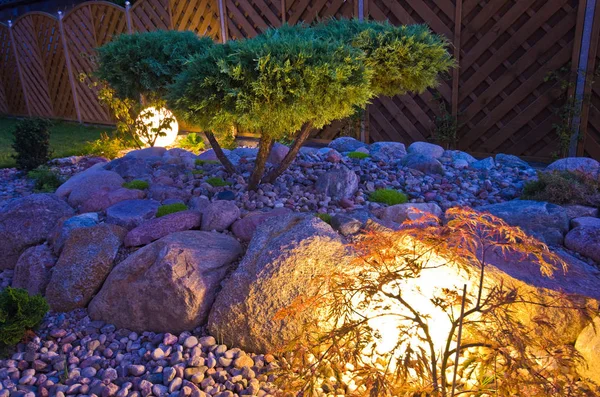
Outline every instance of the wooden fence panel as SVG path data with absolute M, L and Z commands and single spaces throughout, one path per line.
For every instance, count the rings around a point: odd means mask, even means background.
M 38 41 L 37 31 L 34 18 L 37 15 L 32 13 L 24 15 L 16 20 L 12 28 L 14 33 L 15 44 L 18 56 L 18 60 L 23 78 L 23 85 L 27 98 L 32 116 L 45 117 L 53 117 L 53 111 L 43 60 Z
M 169 12 L 169 0 L 138 0 L 131 8 L 131 13 L 134 31 L 143 32 L 158 30 L 168 30 L 173 28 L 173 26 Z
M 0 110 L 6 114 L 22 116 L 28 114 L 27 108 L 19 74 L 17 72 L 17 66 L 11 41 L 8 27 L 4 25 L 0 25 L 0 82 L 3 99 L 0 106 Z
M 459 147 L 463 150 L 484 153 L 505 153 L 547 159 L 557 150 L 557 140 L 552 126 L 559 121 L 554 111 L 564 105 L 567 91 L 565 81 L 560 81 L 571 77 L 561 77 L 557 80 L 548 77 L 553 73 L 572 69 L 577 63 L 578 50 L 573 45 L 580 40 L 576 31 L 581 27 L 582 18 L 578 11 L 583 9 L 585 3 L 577 0 L 530 0 L 508 1 L 498 4 L 494 1 L 466 0 L 463 18 L 463 33 L 461 45 L 459 110 Z
M 282 21 L 282 0 L 223 0 L 225 4 L 225 8 L 227 32 L 228 39 L 237 39 L 253 37 L 261 33 L 271 26 L 276 27 L 281 25 Z
M 289 24 L 293 25 L 299 22 L 303 22 L 309 24 L 325 18 L 338 17 L 351 18 L 356 15 L 357 0 L 318 0 L 314 1 L 306 0 L 285 0 L 285 4 L 286 20 Z
M 219 9 L 217 0 L 171 0 L 170 5 L 173 29 L 181 31 L 190 30 L 201 36 L 207 36 L 212 38 L 216 41 L 220 41 L 221 37 L 221 32 L 219 14 Z
M 444 76 L 438 88 L 429 90 L 421 94 L 410 94 L 391 98 L 387 97 L 382 97 L 375 99 L 368 109 L 369 119 L 369 137 L 371 141 L 398 141 L 406 143 L 431 140 L 436 118 L 443 116 L 442 107 L 447 112 L 451 112 L 452 90 L 452 82 L 449 76 Z M 434 33 L 445 35 L 451 42 L 454 36 L 455 2 L 447 0 L 438 1 L 424 0 L 414 0 L 403 2 L 398 2 L 394 0 L 371 0 L 368 4 L 369 19 L 378 20 L 388 20 L 393 24 L 406 24 L 425 23 L 429 25 Z

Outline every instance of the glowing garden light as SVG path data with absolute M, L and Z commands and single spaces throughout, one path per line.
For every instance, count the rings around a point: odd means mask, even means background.
M 136 121 L 138 137 L 145 144 L 149 146 L 156 146 L 165 147 L 173 144 L 177 138 L 178 132 L 178 123 L 172 112 L 165 108 L 158 108 L 151 106 L 141 111 Z

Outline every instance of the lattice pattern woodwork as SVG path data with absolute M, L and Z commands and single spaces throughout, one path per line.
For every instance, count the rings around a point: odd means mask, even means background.
M 169 0 L 142 0 L 135 3 L 130 10 L 132 19 L 133 27 L 134 31 L 142 32 L 158 30 L 168 30 L 174 28 L 169 13 Z
M 433 140 L 432 134 L 434 129 L 436 117 L 442 116 L 441 107 L 451 112 L 452 81 L 446 76 L 436 89 L 431 89 L 422 94 L 410 94 L 391 98 L 387 97 L 376 98 L 369 107 L 369 135 L 371 141 L 399 141 L 407 144 L 416 141 L 422 141 Z M 375 20 L 388 20 L 394 24 L 404 24 L 427 23 L 435 33 L 445 35 L 451 42 L 453 38 L 455 5 L 452 1 L 442 1 L 416 0 L 404 2 L 398 2 L 394 0 L 371 0 L 368 5 L 369 18 Z
M 281 0 L 224 0 L 226 9 L 226 23 L 229 39 L 236 39 L 253 37 L 261 33 L 271 26 L 275 27 L 280 26 L 282 21 Z
M 37 14 L 28 14 L 15 21 L 13 28 L 12 27 L 18 56 L 18 60 L 23 78 L 23 85 L 27 98 L 32 116 L 47 117 L 53 117 L 53 110 L 44 68 L 44 63 L 38 43 L 34 18 Z
M 216 41 L 220 41 L 221 38 L 219 12 L 218 4 L 217 0 L 171 0 L 170 5 L 173 24 L 173 28 L 181 31 L 190 30 L 201 36 L 207 36 L 212 38 Z
M 318 0 L 314 1 L 308 0 L 286 0 L 286 20 L 289 24 L 293 25 L 299 22 L 310 24 L 319 20 L 333 17 L 342 18 L 351 18 L 356 15 L 356 0 Z
M 11 42 L 8 27 L 4 25 L 0 25 L 0 87 L 1 85 L 0 111 L 6 114 L 23 116 L 28 114 L 23 91 Z
M 463 24 L 464 28 L 461 46 L 459 112 L 459 122 L 462 126 L 459 132 L 460 149 L 476 152 L 493 153 L 499 152 L 548 159 L 558 148 L 553 126 L 558 120 L 554 110 L 563 105 L 566 97 L 566 89 L 563 82 L 547 79 L 550 74 L 577 64 L 573 52 L 579 5 L 577 0 L 548 1 L 544 0 L 513 0 L 505 2 L 501 7 L 492 1 L 467 0 L 464 5 Z

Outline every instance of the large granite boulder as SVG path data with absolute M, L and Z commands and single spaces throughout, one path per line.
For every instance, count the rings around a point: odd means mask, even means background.
M 346 167 L 343 166 L 329 171 L 320 176 L 317 180 L 315 187 L 318 192 L 326 195 L 337 201 L 352 197 L 358 189 L 359 178 L 354 171 Z
M 240 211 L 235 202 L 226 200 L 218 200 L 211 203 L 202 211 L 202 222 L 201 229 L 207 231 L 213 230 L 220 231 L 224 231 L 238 219 L 240 215 Z
M 397 142 L 377 142 L 370 145 L 369 152 L 370 156 L 373 160 L 378 161 L 391 162 L 399 159 L 406 155 L 406 149 L 404 144 Z
M 30 295 L 34 295 L 39 294 L 44 295 L 52 273 L 52 268 L 55 264 L 57 260 L 52 251 L 47 244 L 43 244 L 26 249 L 20 257 L 16 265 L 12 283 L 12 287 L 26 289 Z
M 159 201 L 151 200 L 127 200 L 118 203 L 106 209 L 106 222 L 115 224 L 129 229 L 133 229 L 149 219 L 154 217 L 160 205 Z
M 594 159 L 581 157 L 570 157 L 557 160 L 546 167 L 545 171 L 558 171 L 579 172 L 592 178 L 597 179 L 600 173 L 600 163 Z
M 441 146 L 434 144 L 426 142 L 415 142 L 408 146 L 407 153 L 410 154 L 418 154 L 437 159 L 443 155 L 445 150 Z
M 600 225 L 600 221 L 595 218 L 591 218 L 591 220 L 596 220 L 596 222 L 591 223 L 588 219 L 588 225 L 584 225 L 578 226 L 568 232 L 564 241 L 566 247 L 586 257 L 593 259 L 596 263 L 600 263 Z
M 253 212 L 238 220 L 230 227 L 235 236 L 242 241 L 249 242 L 254 234 L 258 226 L 269 218 L 274 217 L 281 216 L 292 211 L 287 208 L 278 208 L 269 211 L 261 212 Z
M 52 249 L 54 254 L 59 256 L 64 244 L 73 230 L 86 227 L 96 226 L 99 222 L 98 213 L 92 212 L 90 213 L 85 213 L 77 215 L 60 220 L 49 236 L 48 239 L 49 244 Z
M 58 261 L 54 267 L 51 279 L 46 291 L 46 298 L 51 308 L 56 311 L 67 311 L 86 307 L 93 296 L 100 288 L 113 267 L 113 263 L 124 238 L 126 230 L 117 225 L 101 224 L 96 226 L 76 229 L 71 233 L 64 246 Z
M 363 147 L 368 147 L 367 144 L 356 139 L 351 137 L 341 137 L 335 139 L 329 143 L 328 147 L 334 149 L 340 153 L 357 151 L 356 150 Z
M 578 369 L 579 374 L 583 377 L 588 378 L 600 385 L 600 316 L 594 319 L 581 333 L 577 339 L 575 347 L 579 353 L 583 358 L 585 362 L 580 365 Z
M 177 333 L 195 328 L 205 321 L 222 280 L 242 251 L 240 244 L 232 237 L 221 234 L 201 231 L 184 231 L 169 235 L 135 252 L 115 267 L 99 292 L 89 305 L 89 313 L 92 319 L 102 320 L 124 328 L 140 332 L 147 331 Z
M 148 179 L 152 173 L 153 169 L 148 161 L 144 159 L 131 156 L 127 157 L 128 156 L 116 159 L 105 165 L 104 168 L 109 171 L 113 171 L 120 175 L 124 179 L 129 181 L 135 179 Z
M 491 214 L 501 218 L 511 226 L 519 226 L 525 231 L 538 238 L 549 245 L 562 245 L 563 241 L 564 235 L 569 229 L 569 220 L 565 209 L 557 205 L 544 202 L 525 200 L 512 200 L 512 201 L 496 204 L 488 205 L 477 208 L 477 210 L 491 213 Z
M 431 156 L 419 153 L 409 153 L 401 159 L 400 163 L 404 166 L 408 168 L 420 171 L 427 174 L 444 174 L 443 166 L 440 161 L 436 158 Z
M 172 233 L 188 230 L 200 227 L 203 215 L 199 212 L 191 210 L 187 210 L 170 214 L 144 222 L 144 223 L 128 232 L 125 238 L 125 246 L 139 246 L 148 244 Z
M 74 214 L 74 210 L 56 195 L 50 194 L 34 194 L 11 202 L 0 210 L 0 269 L 13 269 L 24 250 L 28 247 L 42 243 L 47 239 L 50 233 L 60 219 Z
M 72 207 L 80 209 L 81 212 L 87 212 L 100 211 L 122 200 L 139 198 L 143 197 L 144 193 L 138 190 L 134 190 L 122 188 L 122 184 L 126 181 L 116 172 L 99 169 L 93 169 L 93 167 L 85 171 L 72 177 L 57 190 L 56 194 L 63 197 L 67 197 L 68 202 Z
M 288 307 L 298 296 L 311 296 L 320 285 L 316 280 L 320 275 L 329 274 L 336 266 L 340 266 L 347 257 L 345 248 L 339 235 L 327 224 L 311 214 L 293 213 L 268 219 L 257 228 L 244 258 L 237 268 L 223 284 L 223 288 L 218 295 L 211 311 L 208 324 L 210 332 L 233 345 L 249 351 L 260 352 L 272 351 L 299 335 L 307 322 L 313 323 L 318 320 L 317 314 L 313 312 L 302 313 L 282 319 L 275 319 L 276 314 L 281 310 Z

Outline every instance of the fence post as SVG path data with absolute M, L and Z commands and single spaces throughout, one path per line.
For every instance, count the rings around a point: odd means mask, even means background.
M 129 34 L 133 33 L 131 17 L 130 8 L 131 10 L 131 3 L 128 1 L 126 1 L 125 4 L 125 12 L 126 20 L 127 30 Z
M 28 95 L 23 77 L 23 73 L 22 72 L 15 40 L 12 28 L 12 22 L 10 19 L 8 22 L 10 41 L 11 39 L 11 45 L 13 49 L 19 77 L 27 110 L 28 114 L 31 118 L 32 114 L 29 102 Z
M 66 36 L 63 24 L 63 14 L 60 10 L 58 12 L 59 29 L 60 33 L 63 47 L 63 51 L 65 58 L 65 63 L 66 65 L 74 103 L 74 105 L 78 122 L 82 123 L 82 120 L 76 88 L 69 52 L 67 43 Z
M 459 70 L 461 38 L 462 16 L 462 0 L 456 0 L 455 11 L 455 18 L 454 37 L 453 41 L 454 47 L 454 57 L 457 64 L 452 73 L 452 98 L 451 109 L 453 118 L 458 118 L 459 80 L 460 75 Z
M 227 40 L 226 24 L 225 19 L 226 18 L 225 7 L 223 3 L 223 0 L 217 0 L 218 2 L 220 20 L 221 28 L 221 40 L 224 44 Z

